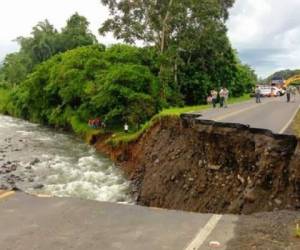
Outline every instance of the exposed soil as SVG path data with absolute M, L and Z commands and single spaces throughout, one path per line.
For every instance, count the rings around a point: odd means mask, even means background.
M 121 165 L 134 184 L 137 203 L 141 205 L 164 208 L 208 213 L 226 213 L 245 214 L 286 209 L 292 209 L 296 210 L 300 208 L 300 144 L 295 136 L 275 135 L 268 130 L 252 129 L 246 126 L 235 124 L 216 123 L 211 121 L 196 121 L 190 117 L 185 116 L 181 118 L 165 118 L 156 124 L 136 142 L 129 145 L 123 145 L 116 149 L 111 148 L 101 140 L 97 140 L 96 147 L 99 151 L 104 152 Z

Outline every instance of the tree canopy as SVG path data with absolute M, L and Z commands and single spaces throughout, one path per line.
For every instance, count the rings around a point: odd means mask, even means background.
M 228 9 L 234 5 L 234 0 L 205 0 L 201 1 L 189 0 L 165 0 L 161 1 L 147 0 L 132 1 L 128 0 L 102 0 L 103 4 L 109 8 L 110 16 L 99 29 L 100 35 L 111 31 L 116 38 L 128 43 L 133 43 L 141 41 L 156 48 L 159 71 L 160 88 L 168 103 L 179 104 L 181 99 L 188 104 L 200 103 L 204 101 L 209 90 L 213 87 L 219 87 L 223 85 L 233 90 L 233 94 L 238 95 L 248 88 L 240 85 L 250 83 L 242 83 L 245 79 L 241 80 L 243 68 L 238 61 L 227 37 L 227 31 L 225 23 L 228 17 Z
M 67 128 L 71 126 L 74 120 L 86 121 L 94 117 L 100 117 L 106 121 L 110 126 L 119 126 L 125 122 L 135 125 L 143 123 L 157 112 L 159 103 L 157 96 L 157 81 L 155 76 L 150 70 L 148 66 L 139 55 L 142 54 L 144 49 L 121 45 L 114 46 L 106 50 L 103 45 L 94 45 L 85 47 L 78 48 L 53 57 L 49 60 L 39 65 L 33 73 L 29 75 L 25 81 L 21 83 L 13 95 L 12 99 L 14 108 L 11 112 L 18 116 L 37 122 Z M 116 50 L 119 50 L 118 56 L 120 60 L 115 57 Z
M 20 50 L 19 52 L 7 55 L 3 64 L 3 70 L 5 73 L 5 78 L 7 82 L 14 85 L 19 83 L 25 79 L 28 73 L 32 72 L 35 66 L 43 62 L 57 54 L 77 47 L 95 44 L 98 42 L 95 37 L 88 29 L 89 24 L 86 18 L 76 13 L 67 21 L 67 23 L 60 33 L 50 24 L 48 20 L 42 21 L 33 27 L 30 37 L 19 37 L 15 40 L 20 44 Z

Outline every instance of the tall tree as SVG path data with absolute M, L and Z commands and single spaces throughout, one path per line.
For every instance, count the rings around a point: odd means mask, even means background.
M 147 43 L 154 44 L 159 48 L 161 53 L 163 53 L 167 47 L 170 40 L 180 36 L 178 27 L 186 27 L 190 25 L 198 26 L 201 33 L 201 26 L 205 25 L 202 19 L 208 19 L 220 21 L 225 21 L 228 16 L 228 10 L 233 4 L 235 0 L 204 0 L 200 1 L 194 0 L 138 0 L 135 1 L 129 0 L 101 0 L 103 4 L 109 8 L 111 16 L 108 20 L 107 19 L 99 30 L 101 34 L 112 31 L 115 37 L 123 40 L 128 43 L 134 43 L 138 40 L 141 40 Z M 187 20 L 192 20 L 193 23 L 186 23 Z
M 160 78 L 163 84 L 165 82 L 164 77 L 169 70 L 165 70 L 170 59 L 176 61 L 178 51 L 184 40 L 186 45 L 193 44 L 194 36 L 200 36 L 205 28 L 213 23 L 222 26 L 228 17 L 228 9 L 233 5 L 234 0 L 149 0 L 102 0 L 102 3 L 110 9 L 110 17 L 102 26 L 99 30 L 100 34 L 104 34 L 111 31 L 117 39 L 121 39 L 128 43 L 133 43 L 139 40 L 151 45 L 155 45 L 162 59 L 160 67 Z M 189 33 L 189 42 L 186 37 L 187 31 Z M 176 65 L 174 66 L 173 74 L 176 70 Z M 176 82 L 176 73 L 173 78 Z M 164 90 L 163 85 L 160 89 Z
M 48 20 L 43 21 L 39 23 L 33 27 L 30 37 L 22 37 L 16 38 L 21 47 L 21 53 L 23 53 L 27 56 L 32 59 L 32 64 L 35 65 L 44 61 L 48 59 L 52 56 L 57 53 L 56 43 L 57 39 L 58 33 L 54 26 L 50 24 Z
M 97 43 L 97 39 L 96 38 L 89 29 L 89 23 L 85 17 L 81 16 L 77 13 L 76 13 L 69 18 L 71 19 L 68 19 L 67 24 L 62 30 L 60 44 L 61 42 L 62 51 L 64 51 L 76 48 L 81 46 L 85 46 L 90 45 Z
M 29 64 L 28 59 L 23 54 L 17 53 L 11 53 L 6 56 L 2 67 L 1 71 L 3 75 L 3 80 L 5 80 L 9 85 L 14 86 L 18 83 L 25 79 L 26 75 L 28 72 L 27 65 Z
M 82 46 L 91 45 L 97 43 L 95 36 L 89 31 L 88 26 L 89 24 L 86 18 L 76 13 L 67 21 L 67 25 L 59 33 L 47 20 L 40 22 L 32 28 L 31 36 L 25 37 L 18 37 L 16 40 L 21 47 L 19 52 L 8 55 L 4 61 L 3 70 L 6 80 L 10 83 L 17 84 L 24 80 L 27 75 L 33 71 L 35 66 L 47 60 L 56 54 L 62 52 Z

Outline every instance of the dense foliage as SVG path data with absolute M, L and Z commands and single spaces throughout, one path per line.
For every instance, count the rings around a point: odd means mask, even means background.
M 88 119 L 99 117 L 104 120 L 110 126 L 122 126 L 125 121 L 131 124 L 140 124 L 144 122 L 156 113 L 158 108 L 156 76 L 149 70 L 149 66 L 143 52 L 144 49 L 131 47 L 123 45 L 116 45 L 106 50 L 104 46 L 100 45 L 93 45 L 72 50 L 55 56 L 49 60 L 39 65 L 36 69 L 17 89 L 12 97 L 14 108 L 10 111 L 18 116 L 34 121 L 55 126 L 68 128 L 78 121 L 87 123 Z
M 228 17 L 228 10 L 234 4 L 234 0 L 221 0 L 217 1 L 205 0 L 200 1 L 188 0 L 168 0 L 160 1 L 138 0 L 133 2 L 126 0 L 101 0 L 110 10 L 111 15 L 104 23 L 99 30 L 102 35 L 112 31 L 117 39 L 121 39 L 129 44 L 140 40 L 155 47 L 158 55 L 159 75 L 161 98 L 165 98 L 170 105 L 177 105 L 181 103 L 190 104 L 196 104 L 203 103 L 211 88 L 219 88 L 223 85 L 230 89 L 232 95 L 237 96 L 243 94 L 257 80 L 250 68 L 240 65 L 228 39 L 225 23 Z M 249 69 L 249 73 L 244 71 Z M 254 77 L 249 80 L 249 76 Z

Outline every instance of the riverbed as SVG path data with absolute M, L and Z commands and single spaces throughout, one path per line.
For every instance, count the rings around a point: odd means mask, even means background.
M 119 168 L 113 164 L 110 160 L 96 152 L 94 148 L 84 143 L 78 138 L 71 134 L 63 133 L 18 119 L 7 116 L 0 115 L 0 189 L 10 189 L 21 190 L 33 194 L 41 194 L 62 197 L 74 197 L 93 200 L 115 202 L 131 203 L 130 184 L 125 178 Z

